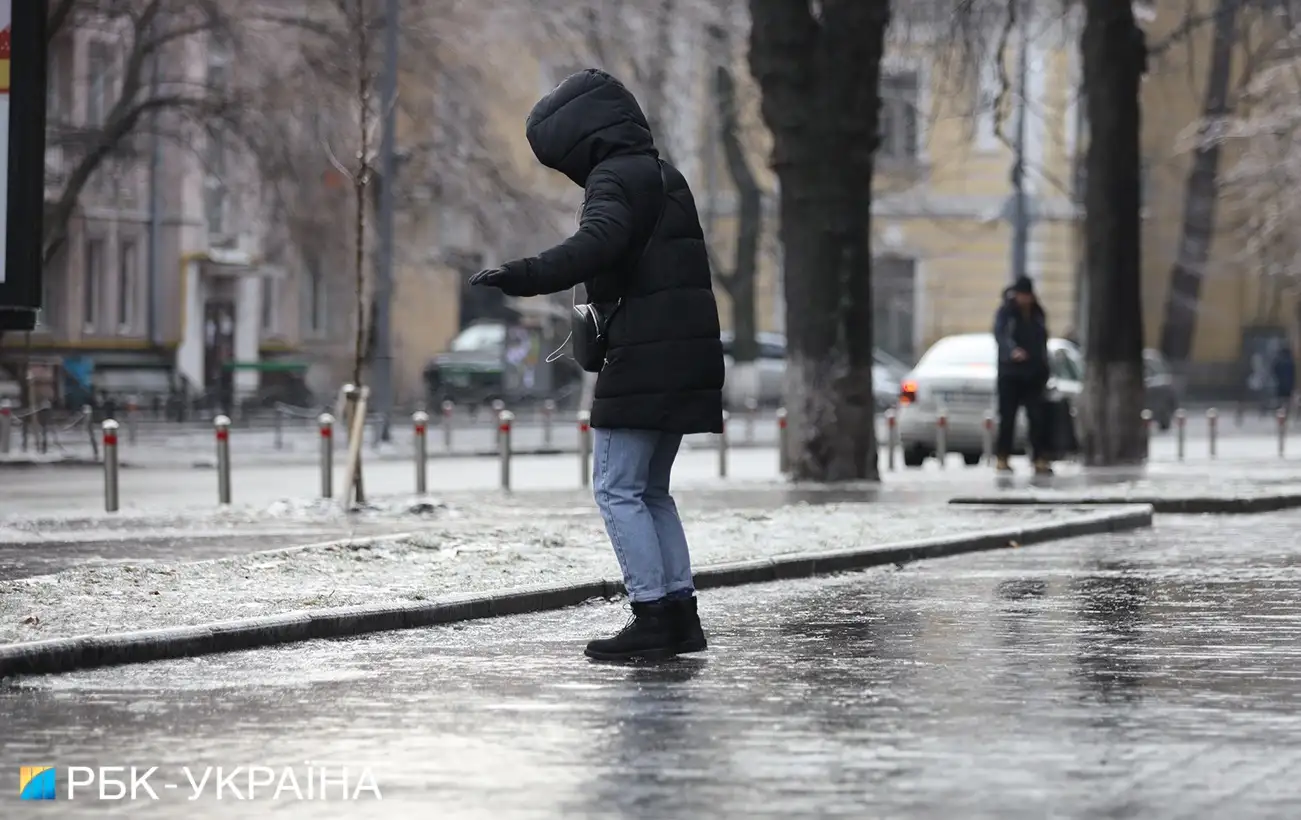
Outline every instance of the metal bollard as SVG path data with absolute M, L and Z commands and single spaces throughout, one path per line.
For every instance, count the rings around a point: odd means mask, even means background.
M 229 432 L 232 420 L 226 415 L 218 415 L 214 420 L 217 454 L 218 488 L 219 504 L 226 505 L 231 504 L 231 486 L 229 442 Z
M 284 412 L 281 407 L 276 407 L 274 413 L 274 449 L 282 451 L 284 443 L 283 438 Z
M 1177 459 L 1181 461 L 1185 460 L 1186 434 L 1187 414 L 1182 408 L 1175 411 L 1177 453 Z
M 93 457 L 98 459 L 99 455 L 99 441 L 96 435 L 93 423 L 93 409 L 91 405 L 83 405 L 81 409 L 81 413 L 85 423 L 88 440 L 91 448 Z
M 334 444 L 333 439 L 334 417 L 328 413 L 323 413 L 317 418 L 320 438 L 320 470 L 321 498 L 329 500 L 333 495 L 333 456 Z
M 127 405 L 127 427 L 128 443 L 133 445 L 137 443 L 139 415 L 139 401 L 138 397 L 133 395 L 128 398 Z
M 1145 442 L 1145 451 L 1150 454 L 1150 445 L 1152 432 L 1153 416 L 1152 410 L 1145 409 L 1141 411 L 1140 417 L 1143 423 Z
M 1276 412 L 1278 442 L 1277 442 L 1279 458 L 1285 458 L 1286 439 L 1288 420 L 1288 412 L 1286 408 L 1278 408 Z
M 556 404 L 553 400 L 547 399 L 543 405 L 543 446 L 548 448 L 552 445 L 553 439 L 553 419 L 556 408 Z
M 783 407 L 778 409 L 776 413 L 778 430 L 779 464 L 779 472 L 783 475 L 789 472 L 789 454 L 788 449 L 789 443 L 788 420 L 787 410 Z
M 498 428 L 499 448 L 501 463 L 501 487 L 503 491 L 509 492 L 511 488 L 512 431 L 514 416 L 510 411 L 502 410 L 498 416 Z
M 754 444 L 756 435 L 755 426 L 755 422 L 759 406 L 757 400 L 753 398 L 750 398 L 745 401 L 746 407 L 746 415 L 745 440 L 747 444 Z
M 897 417 L 895 409 L 891 408 L 886 410 L 884 414 L 887 428 L 887 464 L 888 470 L 892 471 L 896 470 L 896 443 Z
M 728 474 L 728 435 L 727 428 L 730 415 L 725 409 L 722 414 L 722 432 L 717 436 L 718 448 L 718 466 L 720 478 L 726 478 Z
M 944 469 L 947 459 L 947 442 L 948 418 L 946 413 L 940 413 L 936 419 L 936 456 L 940 467 Z
M 449 452 L 452 448 L 453 434 L 453 425 L 455 409 L 454 403 L 449 400 L 444 400 L 441 405 L 442 415 L 444 446 Z
M 1217 453 L 1218 411 L 1216 408 L 1211 408 L 1206 411 L 1209 445 L 1209 454 L 1212 459 L 1216 458 Z
M 591 479 L 591 466 L 592 444 L 591 438 L 590 415 L 589 411 L 581 411 L 578 415 L 580 475 L 580 486 L 585 488 L 589 486 Z
M 13 418 L 12 411 L 12 407 L 8 399 L 0 400 L 0 455 L 9 454 L 11 447 L 11 435 Z
M 102 439 L 104 455 L 105 507 L 106 512 L 117 512 L 119 508 L 119 495 L 118 422 L 110 419 L 102 422 Z
M 412 417 L 414 432 L 414 448 L 416 487 L 416 495 L 424 495 L 427 491 L 427 431 L 429 420 L 428 414 L 423 411 L 416 411 Z
M 982 436 L 982 462 L 986 464 L 992 463 L 994 457 L 993 453 L 995 424 L 994 414 L 992 410 L 987 410 L 984 415 L 983 419 Z

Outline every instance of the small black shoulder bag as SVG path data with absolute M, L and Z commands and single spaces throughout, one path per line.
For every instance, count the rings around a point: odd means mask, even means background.
M 614 317 L 622 306 L 623 298 L 607 309 L 595 303 L 575 304 L 571 330 L 573 358 L 585 372 L 599 373 L 603 367 L 608 353 L 608 329 Z M 667 201 L 667 183 L 661 164 L 659 168 L 662 191 L 662 203 L 656 222 L 642 249 L 630 274 L 636 275 L 662 222 Z

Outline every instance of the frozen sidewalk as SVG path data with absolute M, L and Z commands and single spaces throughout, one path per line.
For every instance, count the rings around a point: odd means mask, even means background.
M 79 567 L 51 575 L 0 582 L 0 644 L 225 621 L 315 609 L 367 605 L 399 605 L 477 593 L 490 594 L 535 584 L 564 585 L 618 577 L 618 570 L 599 519 L 588 506 L 514 504 L 468 508 L 443 515 L 407 534 L 224 558 L 202 562 L 125 563 Z M 696 512 L 685 516 L 697 568 L 747 560 L 884 546 L 937 536 L 976 537 L 983 533 L 1080 520 L 1100 513 L 1076 509 L 960 508 L 937 504 L 800 504 L 764 510 L 730 509 Z

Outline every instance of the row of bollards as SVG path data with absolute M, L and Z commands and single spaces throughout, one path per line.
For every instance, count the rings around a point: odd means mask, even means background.
M 106 420 L 101 424 L 105 478 L 105 507 L 108 512 L 117 512 L 120 506 L 118 435 L 120 428 L 118 421 Z M 214 419 L 217 459 L 218 503 L 224 505 L 232 504 L 230 437 L 231 420 L 222 414 Z M 325 412 L 317 418 L 320 441 L 320 497 L 328 500 L 333 497 L 334 439 L 335 416 Z M 497 412 L 497 448 L 500 465 L 500 488 L 508 493 L 512 488 L 512 476 L 514 413 L 500 408 Z M 414 435 L 415 491 L 423 496 L 428 490 L 428 436 L 430 417 L 425 411 L 417 411 L 412 417 Z M 578 413 L 580 485 L 587 489 L 592 481 L 592 432 L 589 413 Z M 901 448 L 896 411 L 885 411 L 887 468 L 892 471 L 897 470 L 897 455 Z M 789 472 L 790 447 L 787 410 L 780 407 L 776 413 L 779 465 L 781 473 Z M 729 414 L 724 411 L 722 432 L 717 437 L 718 477 L 727 479 L 729 472 Z M 982 426 L 982 459 L 987 463 L 993 459 L 995 420 L 993 412 L 985 412 Z M 941 412 L 936 418 L 936 449 L 942 467 L 948 452 L 948 416 Z M 1177 456 L 1180 461 L 1185 459 L 1187 415 L 1181 408 L 1175 414 Z M 1212 408 L 1206 412 L 1210 458 L 1217 457 L 1218 409 Z M 1279 457 L 1285 456 L 1288 415 L 1284 409 L 1277 411 Z M 1153 414 L 1145 409 L 1141 417 L 1149 430 Z M 9 414 L 0 412 L 0 425 L 5 424 Z M 449 427 L 444 426 L 445 440 L 450 441 Z M 8 410 L 8 405 L 0 405 L 0 410 Z

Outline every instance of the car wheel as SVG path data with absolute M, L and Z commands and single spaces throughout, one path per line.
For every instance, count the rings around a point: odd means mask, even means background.
M 980 465 L 984 454 L 978 453 L 963 453 L 962 455 L 964 463 L 967 466 L 972 467 Z
M 905 467 L 912 468 L 920 468 L 923 464 L 927 455 L 926 451 L 919 447 L 910 447 L 903 450 L 903 460 Z

